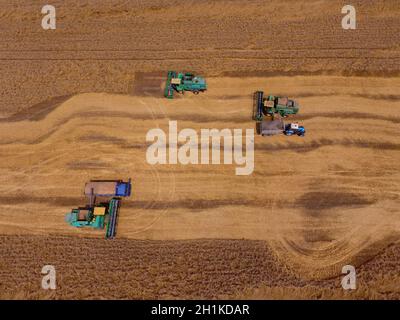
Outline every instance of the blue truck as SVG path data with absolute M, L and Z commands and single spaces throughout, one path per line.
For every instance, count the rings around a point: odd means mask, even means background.
M 112 197 L 114 196 L 119 197 L 126 197 L 130 196 L 131 192 L 131 181 L 130 179 L 126 182 L 119 180 L 92 180 L 85 184 L 85 188 L 84 193 L 87 196 L 91 196 Z
M 285 124 L 282 118 L 277 120 L 265 121 L 260 122 L 259 126 L 257 127 L 257 131 L 260 135 L 265 136 L 270 136 L 283 134 L 287 136 L 297 135 L 303 137 L 304 137 L 306 132 L 305 127 L 300 125 L 296 123 L 291 123 Z
M 296 123 L 289 123 L 291 124 L 286 124 L 285 127 L 284 133 L 286 136 L 297 135 L 303 137 L 304 137 L 306 132 L 304 126 L 300 126 Z

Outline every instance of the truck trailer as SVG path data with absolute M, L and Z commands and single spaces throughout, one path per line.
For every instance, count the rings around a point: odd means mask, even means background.
M 126 197 L 130 196 L 131 192 L 131 181 L 130 179 L 126 182 L 119 180 L 92 180 L 85 184 L 84 194 L 87 196 L 91 196 L 112 197 Z

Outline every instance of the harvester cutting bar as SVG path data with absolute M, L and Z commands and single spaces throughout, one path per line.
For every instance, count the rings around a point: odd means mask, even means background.
M 262 121 L 263 117 L 263 92 L 261 91 L 257 91 L 254 93 L 253 102 L 254 100 L 253 115 L 253 120 L 260 121 Z
M 167 98 L 172 99 L 173 97 L 173 93 L 174 89 L 171 83 L 171 80 L 177 76 L 175 71 L 169 71 L 168 74 L 165 88 L 164 95 Z
M 106 239 L 112 239 L 115 237 L 116 233 L 117 222 L 118 216 L 119 211 L 120 201 L 119 199 L 114 198 L 110 200 L 108 211 L 109 211 L 109 221 L 107 227 L 106 235 Z

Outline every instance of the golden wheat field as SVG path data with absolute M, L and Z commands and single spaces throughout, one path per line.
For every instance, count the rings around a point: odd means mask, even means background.
M 197 1 L 72 1 L 54 1 L 57 11 L 57 30 L 45 31 L 40 27 L 41 6 L 34 1 L 23 0 L 0 4 L 0 188 L 0 298 L 46 299 L 101 298 L 131 299 L 224 298 L 247 299 L 398 299 L 400 279 L 399 230 L 400 170 L 400 8 L 397 1 L 353 1 L 357 9 L 357 30 L 341 29 L 341 1 Z M 211 165 L 149 164 L 145 157 L 149 146 L 146 135 L 150 129 L 159 128 L 168 133 L 169 121 L 177 121 L 178 129 L 256 129 L 252 116 L 253 94 L 255 90 L 292 97 L 300 103 L 300 113 L 294 117 L 308 129 L 305 137 L 254 137 L 254 171 L 248 176 L 235 175 L 236 164 Z M 104 231 L 73 228 L 64 221 L 64 215 L 73 208 L 84 205 L 83 185 L 90 179 L 122 179 L 133 178 L 133 195 L 122 202 L 116 240 L 104 240 Z M 162 95 L 167 70 L 193 71 L 207 77 L 208 91 L 199 95 L 188 93 L 169 101 Z M 49 292 L 40 289 L 41 267 L 48 264 L 57 268 L 57 290 Z M 358 286 L 353 292 L 341 288 L 342 267 L 348 264 L 356 266 Z

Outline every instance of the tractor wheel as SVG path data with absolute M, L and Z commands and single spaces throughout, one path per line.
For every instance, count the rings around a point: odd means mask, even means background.
M 199 91 L 195 90 L 197 91 L 193 91 L 193 92 L 195 95 L 199 94 Z

